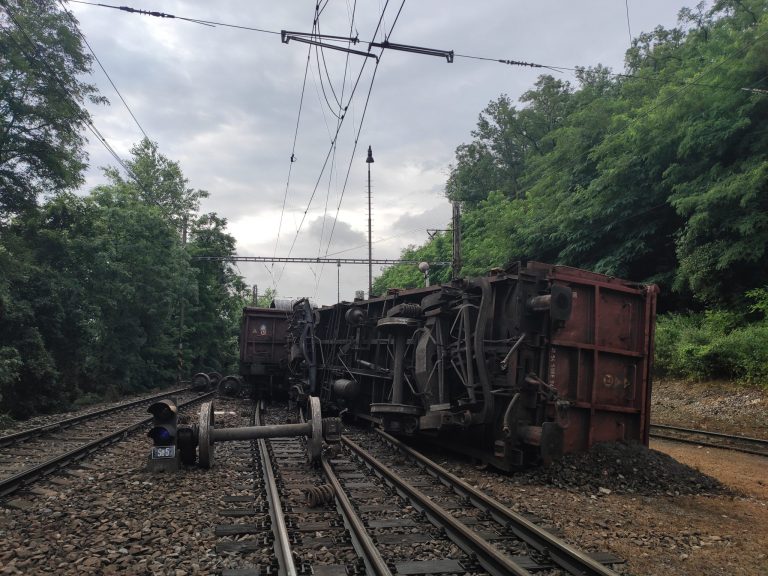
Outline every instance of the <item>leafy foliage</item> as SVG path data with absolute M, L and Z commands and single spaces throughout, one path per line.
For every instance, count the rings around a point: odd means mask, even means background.
M 768 5 L 764 0 L 717 0 L 709 7 L 703 3 L 680 12 L 679 27 L 639 34 L 626 54 L 625 74 L 616 76 L 602 66 L 577 70 L 575 86 L 546 74 L 515 104 L 504 94 L 482 110 L 471 142 L 460 145 L 446 185 L 446 197 L 462 204 L 463 275 L 479 274 L 522 257 L 571 265 L 661 286 L 660 309 L 677 313 L 660 321 L 659 365 L 672 373 L 705 376 L 734 375 L 746 380 L 766 379 L 766 324 L 727 311 L 743 309 L 768 280 L 768 132 L 765 127 L 768 109 Z M 386 270 L 376 282 L 377 289 L 419 285 L 419 272 L 398 266 Z M 402 258 L 448 257 L 437 250 L 437 238 L 424 246 L 405 249 Z M 709 309 L 690 316 L 685 311 Z
M 749 384 L 765 384 L 768 380 L 768 318 L 762 310 L 760 297 L 764 298 L 767 292 L 763 289 L 760 295 L 753 293 L 757 307 L 761 312 L 761 317 L 755 321 L 734 312 L 718 309 L 701 313 L 685 314 L 672 314 L 660 317 L 657 324 L 656 343 L 656 370 L 660 375 L 693 379 L 730 378 Z
M 0 319 L 0 405 L 17 417 L 57 409 L 82 399 L 145 389 L 173 382 L 177 373 L 177 351 L 179 338 L 184 344 L 182 361 L 189 370 L 227 370 L 235 363 L 237 327 L 245 289 L 242 280 L 229 263 L 191 261 L 193 254 L 234 254 L 234 239 L 226 233 L 226 221 L 213 214 L 194 216 L 202 192 L 188 189 L 178 166 L 157 152 L 155 144 L 145 142 L 135 147 L 128 166 L 141 166 L 151 177 L 140 182 L 122 179 L 113 169 L 106 170 L 110 181 L 83 198 L 70 193 L 57 194 L 37 209 L 13 220 L 2 242 L 10 273 L 0 285 L 3 315 Z M 183 243 L 185 222 L 191 222 L 189 245 Z
M 83 103 L 107 103 L 85 79 L 92 61 L 83 51 L 77 25 L 53 0 L 3 0 L 0 26 L 0 409 L 18 417 L 59 409 L 91 399 L 168 384 L 176 378 L 179 362 L 189 368 L 226 370 L 234 365 L 236 332 L 246 285 L 229 262 L 193 262 L 194 254 L 234 255 L 234 240 L 226 231 L 226 221 L 215 214 L 197 215 L 200 201 L 209 193 L 191 188 L 179 165 L 160 153 L 156 144 L 146 139 L 131 148 L 127 179 L 115 168 L 105 168 L 108 183 L 83 196 L 72 193 L 82 182 L 87 160 L 82 133 L 91 121 Z
M 424 286 L 425 280 L 424 275 L 416 265 L 399 264 L 388 268 L 379 276 L 375 278 L 372 289 L 373 295 L 384 295 L 389 288 L 403 289 Z M 451 241 L 450 233 L 441 233 L 436 235 L 432 242 L 420 248 L 413 246 L 403 251 L 401 258 L 410 260 L 425 261 L 450 261 Z M 447 282 L 450 278 L 450 269 L 434 267 L 428 271 L 430 283 Z
M 4 0 L 0 20 L 0 224 L 11 215 L 34 207 L 37 197 L 42 194 L 69 189 L 82 183 L 81 173 L 86 161 L 81 130 L 89 119 L 88 113 L 82 106 L 85 101 L 106 102 L 104 98 L 97 95 L 95 87 L 82 79 L 90 71 L 91 57 L 84 54 L 75 24 L 61 12 L 55 0 Z
M 239 325 L 243 307 L 246 303 L 249 295 L 247 288 L 231 261 L 193 261 L 192 266 L 196 276 L 197 297 L 189 313 L 188 334 L 184 337 L 193 353 L 191 372 L 214 371 L 224 372 L 237 370 Z M 212 213 L 200 216 L 193 224 L 189 249 L 190 256 L 203 255 L 234 256 L 236 252 L 235 238 L 226 233 L 226 220 Z
M 761 120 L 768 116 L 765 78 L 768 71 L 768 6 L 760 0 L 722 1 L 708 9 L 703 5 L 680 12 L 680 27 L 669 30 L 660 27 L 636 37 L 626 56 L 626 75 L 614 75 L 602 66 L 577 70 L 577 87 L 546 74 L 514 105 L 505 94 L 481 112 L 472 142 L 460 145 L 446 185 L 446 196 L 463 204 L 462 237 L 465 275 L 479 273 L 522 256 L 572 265 L 661 285 L 665 307 L 734 305 L 744 301 L 744 291 L 768 282 L 768 164 L 765 156 L 768 135 Z M 407 249 L 407 254 L 430 253 L 427 247 Z

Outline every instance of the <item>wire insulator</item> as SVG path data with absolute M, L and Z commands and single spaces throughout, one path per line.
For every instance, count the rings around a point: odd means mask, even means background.
M 499 59 L 498 62 L 509 65 L 521 66 L 525 66 L 535 68 L 541 68 L 545 66 L 539 64 L 521 61 Z

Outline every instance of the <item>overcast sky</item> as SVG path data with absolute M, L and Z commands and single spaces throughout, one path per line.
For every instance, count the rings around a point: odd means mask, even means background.
M 437 56 L 385 51 L 377 67 L 374 59 L 328 50 L 319 51 L 297 42 L 282 43 L 279 35 L 151 17 L 69 2 L 84 35 L 150 138 L 158 143 L 162 153 L 179 162 L 192 187 L 210 191 L 202 211 L 214 211 L 227 219 L 241 256 L 367 257 L 367 146 L 372 146 L 375 161 L 372 167 L 374 258 L 397 258 L 407 245 L 424 243 L 428 229 L 446 228 L 452 211 L 442 192 L 456 146 L 469 141 L 481 109 L 504 92 L 515 101 L 544 72 L 573 82 L 573 75 L 457 57 L 452 64 Z M 390 42 L 454 51 L 459 54 L 567 67 L 605 65 L 622 72 L 624 54 L 633 36 L 658 26 L 675 26 L 679 9 L 694 2 L 677 0 L 477 0 L 473 1 L 407 0 L 396 20 L 402 0 L 392 0 L 387 6 L 375 41 L 390 33 Z M 127 0 L 118 4 L 185 17 L 280 31 L 312 32 L 315 2 L 305 1 L 222 0 L 202 2 L 167 0 Z M 281 297 L 311 296 L 321 304 L 337 301 L 337 266 L 243 263 L 238 267 L 249 283 L 257 283 L 261 291 L 275 284 Z M 361 40 L 354 48 L 366 52 L 387 1 L 327 0 L 318 21 L 322 34 L 349 36 L 353 6 L 352 34 Z M 91 108 L 94 123 L 119 154 L 125 157 L 142 134 L 96 64 L 93 80 L 112 105 Z M 347 265 L 340 267 L 341 299 L 351 299 L 356 289 L 367 289 L 367 266 Z M 87 189 L 103 181 L 99 167 L 115 163 L 99 142 L 91 141 Z M 348 107 L 334 149 L 330 146 L 338 126 L 339 102 Z M 308 54 L 310 58 L 300 118 L 299 112 Z M 365 121 L 362 114 L 373 77 Z M 290 162 L 295 135 L 295 162 Z

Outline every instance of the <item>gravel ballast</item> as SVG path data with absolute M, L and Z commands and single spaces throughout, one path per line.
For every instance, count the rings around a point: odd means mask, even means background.
M 765 458 L 700 447 L 652 441 L 651 450 L 622 445 L 598 446 L 589 454 L 569 457 L 550 467 L 511 475 L 480 469 L 449 454 L 439 454 L 438 462 L 517 511 L 533 515 L 585 550 L 608 550 L 628 561 L 621 571 L 629 574 L 712 575 L 768 575 L 768 491 Z M 217 465 L 209 471 L 189 467 L 174 474 L 148 474 L 144 467 L 151 442 L 140 432 L 81 464 L 3 502 L 0 508 L 0 574 L 169 574 L 176 576 L 219 573 L 224 567 L 236 567 L 234 559 L 216 553 L 215 525 L 223 523 L 220 513 L 222 495 L 241 494 L 257 498 L 259 488 L 239 445 L 232 443 L 216 446 Z M 654 392 L 654 406 L 667 406 L 659 412 L 667 423 L 689 425 L 699 417 L 715 428 L 714 416 L 739 419 L 742 433 L 759 436 L 766 412 L 758 409 L 764 395 L 734 387 L 717 396 L 696 387 L 664 385 Z M 242 414 L 221 404 L 217 422 L 229 426 L 241 424 Z M 270 557 L 270 545 L 253 557 Z

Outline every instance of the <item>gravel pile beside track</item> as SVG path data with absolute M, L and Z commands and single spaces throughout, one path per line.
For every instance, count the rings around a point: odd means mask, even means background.
M 711 494 L 728 492 L 717 480 L 683 464 L 662 453 L 637 444 L 607 443 L 595 445 L 588 453 L 567 455 L 562 459 L 548 466 L 511 475 L 512 482 L 520 484 L 542 484 L 562 488 L 575 488 L 587 492 L 652 495 Z

